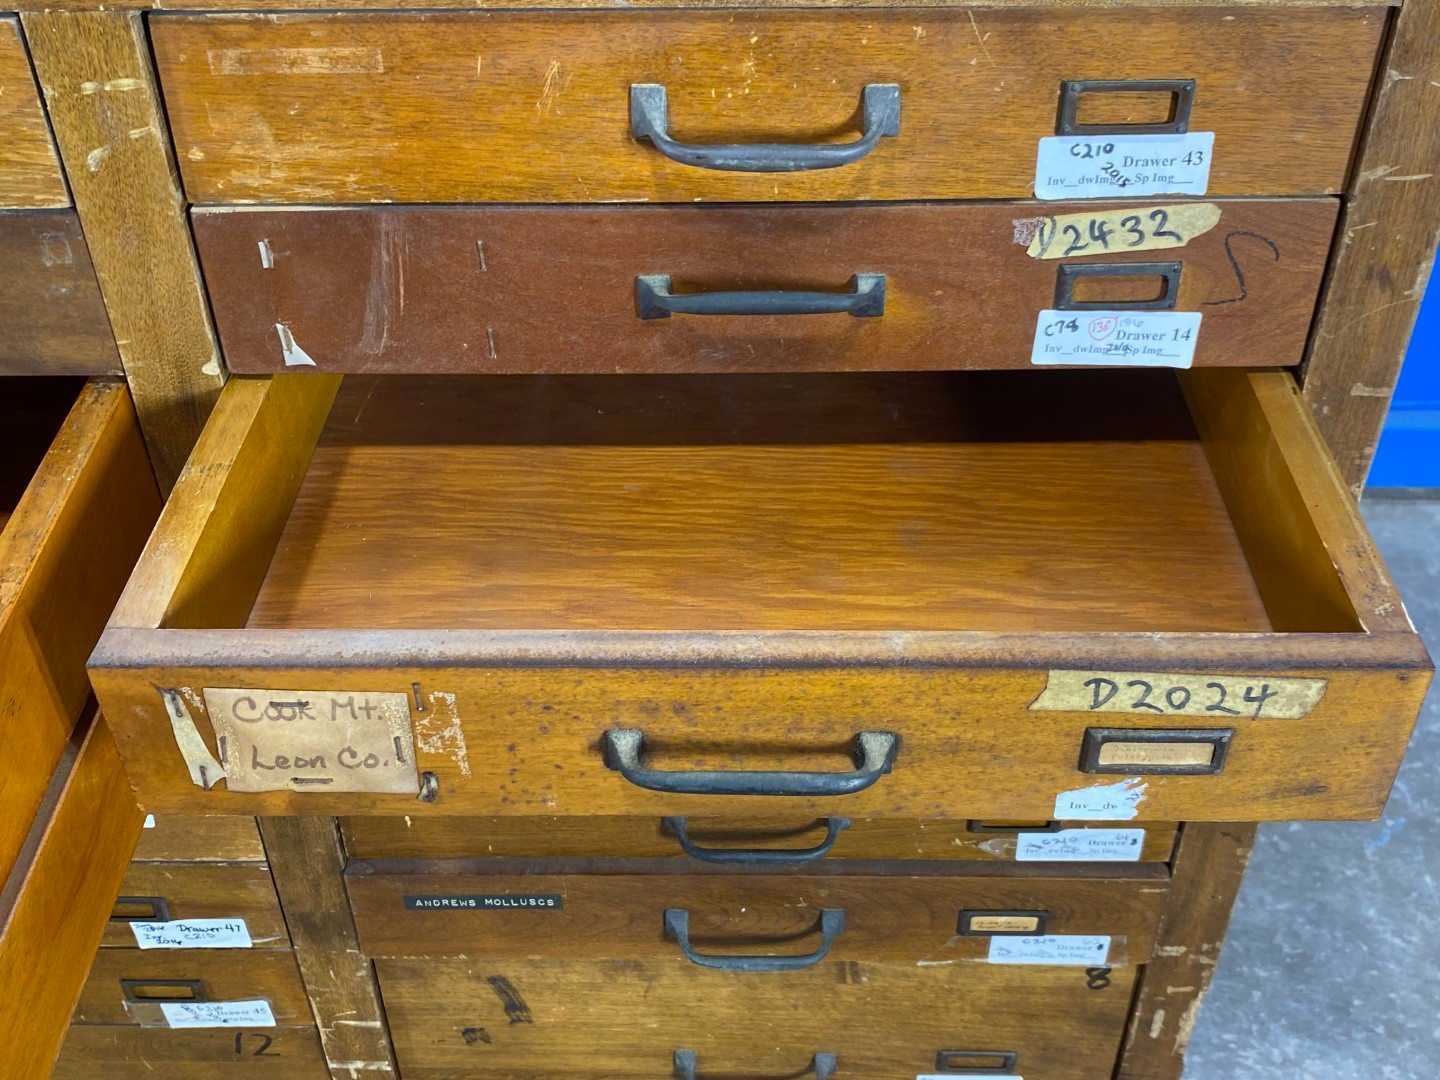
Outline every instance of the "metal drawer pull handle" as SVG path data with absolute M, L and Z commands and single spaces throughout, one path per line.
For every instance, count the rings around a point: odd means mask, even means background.
M 642 761 L 645 749 L 645 734 L 640 729 L 612 729 L 605 732 L 602 741 L 604 761 L 608 768 L 618 771 L 632 784 L 650 790 L 676 794 L 724 795 L 821 796 L 852 794 L 867 789 L 892 769 L 898 750 L 899 738 L 894 732 L 864 731 L 855 736 L 852 752 L 857 767 L 854 771 L 837 773 L 789 772 L 660 771 L 645 768 Z
M 155 896 L 122 896 L 117 897 L 109 921 L 122 922 L 169 922 L 171 918 L 167 900 L 163 897 Z M 125 914 L 119 910 L 126 907 L 141 907 L 146 909 L 143 913 Z
M 684 956 L 693 963 L 706 968 L 740 972 L 768 972 L 801 970 L 812 967 L 825 959 L 835 939 L 845 928 L 845 912 L 840 909 L 822 909 L 820 922 L 821 942 L 819 948 L 810 954 L 796 955 L 740 955 L 724 956 L 698 953 L 689 940 L 689 914 L 687 910 L 671 908 L 664 911 L 664 923 L 666 935 L 676 940 Z
M 862 273 L 851 276 L 845 292 L 836 293 L 803 291 L 734 291 L 675 294 L 671 292 L 671 277 L 667 275 L 645 275 L 636 277 L 635 290 L 637 313 L 641 319 L 663 319 L 675 314 L 698 315 L 773 316 L 832 314 L 848 314 L 857 318 L 878 317 L 884 314 L 886 290 L 886 275 L 873 273 Z
M 1057 310 L 1074 311 L 1097 310 L 1174 310 L 1177 305 L 1183 267 L 1182 262 L 1062 264 L 1058 267 L 1055 306 Z M 1140 277 L 1160 277 L 1165 285 L 1161 297 L 1149 300 L 1122 301 L 1108 300 L 1081 301 L 1074 298 L 1075 286 L 1080 279 L 1090 277 Z
M 674 1071 L 673 1075 L 681 1080 L 698 1080 L 696 1052 L 691 1050 L 676 1050 L 673 1057 Z M 827 1053 L 817 1053 L 812 1060 L 810 1070 L 814 1072 L 816 1080 L 827 1080 L 836 1073 L 837 1065 L 836 1055 Z
M 695 167 L 736 172 L 790 172 L 832 168 L 856 162 L 874 150 L 880 138 L 899 135 L 901 91 L 897 84 L 866 84 L 862 93 L 863 134 L 860 139 L 844 144 L 807 144 L 697 145 L 678 142 L 668 135 L 668 93 L 662 84 L 630 84 L 630 135 L 639 141 L 648 141 L 669 159 Z
M 133 1003 L 142 1003 L 160 1001 L 206 1002 L 210 999 L 201 980 L 173 979 L 129 979 L 121 978 L 120 983 L 124 1000 Z M 140 993 L 146 988 L 174 992 L 156 993 Z
M 712 863 L 735 864 L 769 864 L 806 862 L 822 858 L 834 847 L 840 832 L 851 826 L 851 820 L 841 817 L 826 818 L 827 836 L 819 845 L 802 849 L 711 849 L 697 846 L 687 833 L 687 817 L 672 817 L 662 818 L 662 828 L 676 837 L 685 853 L 693 858 Z
M 1065 80 L 1062 85 L 1057 134 L 1085 136 L 1112 134 L 1185 134 L 1188 130 L 1197 83 L 1192 79 L 1168 80 Z M 1081 124 L 1077 117 L 1081 97 L 1087 93 L 1170 93 L 1174 98 L 1169 121 L 1153 124 Z

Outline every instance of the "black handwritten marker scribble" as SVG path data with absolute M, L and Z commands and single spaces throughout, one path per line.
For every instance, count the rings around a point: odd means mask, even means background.
M 534 1019 L 528 1006 L 510 981 L 502 976 L 492 976 L 487 978 L 487 982 L 503 1004 L 506 1015 L 511 1024 L 534 1024 Z
M 462 1039 L 468 1045 L 473 1045 L 480 1043 L 487 1045 L 493 1044 L 493 1039 L 485 1028 L 478 1027 L 464 1027 L 461 1032 Z
M 1234 249 L 1234 241 L 1238 238 L 1251 238 L 1267 245 L 1273 256 L 1274 261 L 1278 262 L 1281 257 L 1280 249 L 1274 241 L 1256 232 L 1245 230 L 1236 230 L 1227 234 L 1224 240 L 1224 248 L 1239 289 L 1238 295 L 1226 299 L 1205 301 L 1202 306 L 1215 306 L 1244 301 L 1248 298 L 1248 288 L 1245 275 Z

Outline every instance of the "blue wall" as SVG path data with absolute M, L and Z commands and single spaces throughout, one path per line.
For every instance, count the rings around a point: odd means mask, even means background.
M 1424 301 L 1368 481 L 1370 487 L 1440 487 L 1440 269 L 1436 270 Z

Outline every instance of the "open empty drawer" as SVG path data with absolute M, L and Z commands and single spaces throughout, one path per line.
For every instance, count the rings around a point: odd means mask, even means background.
M 826 815 L 1041 819 L 1243 820 L 1369 817 L 1384 804 L 1432 668 L 1288 374 L 1215 371 L 647 377 L 347 377 L 301 374 L 231 380 L 92 659 L 92 677 L 145 808 L 170 813 L 550 815 Z

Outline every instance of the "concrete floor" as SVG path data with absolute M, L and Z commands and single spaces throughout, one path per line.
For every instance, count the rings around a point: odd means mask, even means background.
M 1360 824 L 1294 823 L 1263 826 L 1211 990 L 1202 1008 L 1188 1057 L 1185 1080 L 1433 1080 L 1440 1075 L 1440 776 L 1440 692 L 1432 689 L 1382 822 Z M 1440 498 L 1430 500 L 1367 498 L 1362 508 L 1414 620 L 1434 656 L 1440 657 Z

